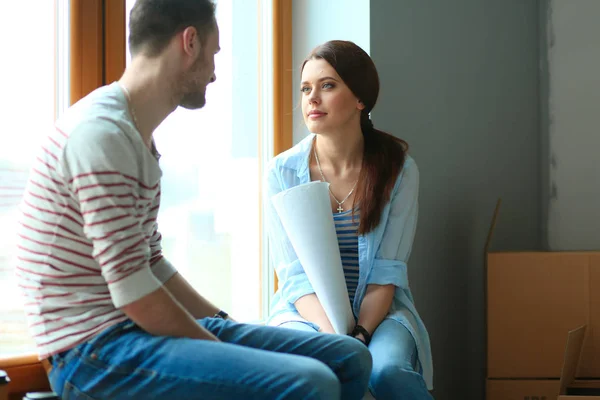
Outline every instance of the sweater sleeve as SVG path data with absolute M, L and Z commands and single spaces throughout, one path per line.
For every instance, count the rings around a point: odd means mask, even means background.
M 156 175 L 156 181 L 142 181 L 139 177 L 142 166 L 133 143 L 121 130 L 118 126 L 107 120 L 98 119 L 82 123 L 73 131 L 63 150 L 62 162 L 60 166 L 62 175 L 79 207 L 83 220 L 83 233 L 93 244 L 93 256 L 99 266 L 99 272 L 107 283 L 114 306 L 119 308 L 137 300 L 159 288 L 163 284 L 153 273 L 150 266 L 151 252 L 149 239 L 143 226 L 152 210 L 153 199 L 159 192 L 159 184 L 160 174 Z

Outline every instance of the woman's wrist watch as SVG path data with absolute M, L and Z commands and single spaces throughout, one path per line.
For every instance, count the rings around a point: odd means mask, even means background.
M 350 335 L 351 336 L 355 338 L 358 334 L 362 334 L 365 340 L 364 339 L 364 344 L 368 346 L 371 340 L 371 335 L 364 327 L 360 325 L 356 325 L 352 331 Z M 356 339 L 359 340 L 361 339 Z

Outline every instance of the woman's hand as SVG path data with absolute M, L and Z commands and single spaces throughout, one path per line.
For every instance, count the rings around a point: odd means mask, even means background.
M 365 344 L 366 346 L 366 340 L 363 334 L 362 333 L 358 333 L 353 337 L 359 340 Z

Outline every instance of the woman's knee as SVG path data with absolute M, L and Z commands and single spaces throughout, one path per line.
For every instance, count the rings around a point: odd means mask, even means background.
M 392 320 L 385 320 L 377 329 L 374 334 L 369 348 L 373 356 L 374 364 L 374 369 L 394 368 L 405 370 L 414 371 L 418 362 L 418 353 L 415 340 L 409 331 L 401 324 Z
M 422 375 L 412 370 L 403 368 L 400 364 L 387 363 L 383 365 L 374 366 L 369 384 L 377 399 L 384 400 L 390 398 L 395 398 L 394 395 L 400 395 L 404 399 L 429 399 L 431 398 L 428 392 Z

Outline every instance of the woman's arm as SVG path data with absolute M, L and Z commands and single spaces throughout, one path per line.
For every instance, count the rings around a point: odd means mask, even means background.
M 314 294 L 314 290 L 299 260 L 278 215 L 272 202 L 272 197 L 284 190 L 281 180 L 282 176 L 277 166 L 276 160 L 272 160 L 267 167 L 264 180 L 263 197 L 266 227 L 269 243 L 269 256 L 274 266 L 279 282 L 279 290 L 282 300 L 303 308 L 309 308 L 303 306 L 304 302 L 299 300 L 310 295 L 315 298 L 316 303 L 321 305 Z M 311 311 L 305 310 L 305 315 L 312 315 Z M 318 324 L 317 320 L 310 321 Z
M 360 325 L 372 334 L 386 316 L 391 306 L 393 300 L 395 289 L 395 285 L 378 285 L 372 284 L 367 286 L 367 290 L 361 305 L 360 312 L 357 325 Z M 364 341 L 365 338 L 360 333 L 357 337 Z
M 297 309 L 301 316 L 307 320 L 316 324 L 320 327 L 320 332 L 329 333 L 336 333 L 330 322 L 318 298 L 315 294 L 309 294 L 298 299 L 295 303 Z
M 375 258 L 373 268 L 367 279 L 367 290 L 360 307 L 358 325 L 363 326 L 371 335 L 373 333 L 389 312 L 396 288 L 408 288 L 407 267 L 406 263 L 410 255 L 415 234 L 418 216 L 418 200 L 419 172 L 417 166 L 412 159 L 408 159 L 402 172 L 399 185 L 391 200 L 390 211 L 380 246 Z M 359 333 L 358 338 L 363 339 Z

